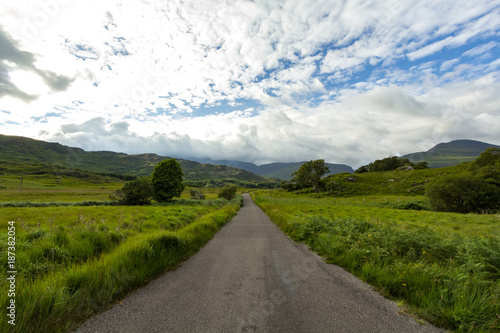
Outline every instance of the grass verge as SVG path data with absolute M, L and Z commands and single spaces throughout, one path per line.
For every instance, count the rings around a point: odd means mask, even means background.
M 500 236 L 493 234 L 486 236 L 469 236 L 450 232 L 447 237 L 435 230 L 432 225 L 422 226 L 402 227 L 394 222 L 362 218 L 336 217 L 323 205 L 323 214 L 316 208 L 298 204 L 296 199 L 293 206 L 264 196 L 256 196 L 255 201 L 283 231 L 296 241 L 304 242 L 329 262 L 343 267 L 378 289 L 382 294 L 395 299 L 402 300 L 411 312 L 438 326 L 461 332 L 498 332 L 500 328 Z M 413 216 L 414 212 L 399 210 L 400 222 L 404 221 L 404 213 Z
M 173 269 L 196 252 L 213 237 L 215 233 L 237 213 L 242 201 L 238 198 L 230 203 L 195 219 L 180 229 L 174 230 L 159 228 L 152 230 L 148 228 L 143 232 L 128 232 L 125 240 L 110 251 L 104 251 L 88 258 L 83 263 L 77 260 L 46 274 L 39 274 L 37 278 L 19 277 L 16 282 L 16 326 L 9 325 L 5 319 L 1 321 L 0 332 L 66 332 L 74 329 L 91 316 L 107 308 L 133 290 L 147 283 L 167 271 Z M 0 304 L 5 310 L 10 300 L 5 291 L 0 296 Z M 67 246 L 62 243 L 54 251 L 70 253 Z M 56 242 L 57 232 L 49 235 Z M 47 261 L 56 260 L 56 256 L 48 256 Z M 87 233 L 91 232 L 98 233 L 99 227 L 92 231 L 82 230 Z M 22 237 L 26 242 L 29 237 L 27 233 Z M 95 244 L 90 241 L 89 245 L 92 249 Z M 3 250 L 2 259 L 7 255 Z M 31 240 L 36 242 L 37 238 Z

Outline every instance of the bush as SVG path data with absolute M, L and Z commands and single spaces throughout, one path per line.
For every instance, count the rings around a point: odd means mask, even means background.
M 153 197 L 153 189 L 150 178 L 144 177 L 133 181 L 129 182 L 121 189 L 115 192 L 115 196 L 112 196 L 111 199 L 118 202 L 119 204 L 128 205 L 143 205 L 150 204 Z
M 375 172 L 386 171 L 392 171 L 404 166 L 415 166 L 408 159 L 402 158 L 395 156 L 389 157 L 381 160 L 377 160 L 368 164 L 369 165 L 362 166 L 355 171 L 355 173 Z M 418 168 L 424 169 L 422 168 L 427 168 L 427 163 L 420 163 Z
M 237 186 L 233 185 L 229 186 L 227 186 L 223 188 L 219 191 L 218 196 L 220 198 L 224 198 L 228 200 L 231 200 L 236 197 L 235 196 L 237 191 Z
M 498 209 L 500 204 L 500 190 L 495 186 L 490 184 L 485 180 L 477 176 L 465 175 L 460 175 L 456 176 L 449 176 L 438 179 L 433 183 L 429 184 L 427 188 L 427 195 L 429 198 L 431 206 L 437 211 L 456 212 L 460 213 L 485 212 L 492 210 Z
M 391 205 L 391 207 L 396 209 L 411 210 L 429 210 L 429 209 L 425 203 L 419 201 L 415 202 L 411 201 L 413 202 L 407 202 L 395 203 Z
M 489 148 L 480 155 L 475 161 L 470 164 L 470 170 L 473 174 L 481 177 L 489 183 L 493 185 L 500 186 L 500 148 Z
M 332 180 L 328 180 L 326 183 L 325 187 L 328 192 L 334 192 L 332 193 L 340 194 L 344 189 L 344 187 L 339 182 Z
M 195 189 L 191 189 L 190 191 L 190 195 L 192 199 L 201 200 L 205 199 L 206 196 L 199 190 Z

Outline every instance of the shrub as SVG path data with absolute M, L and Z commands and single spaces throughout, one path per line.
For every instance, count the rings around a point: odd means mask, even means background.
M 393 209 L 394 208 L 396 209 L 411 210 L 430 210 L 424 202 L 416 201 L 418 202 L 407 202 L 395 203 L 391 205 Z
M 218 196 L 220 198 L 224 198 L 228 200 L 231 200 L 236 197 L 235 196 L 237 191 L 237 186 L 233 185 L 229 186 L 227 186 L 223 188 L 219 191 Z
M 489 183 L 493 185 L 500 186 L 500 148 L 489 148 L 482 153 L 475 161 L 471 163 L 470 168 L 471 173 L 479 176 L 484 179 Z
M 338 182 L 334 180 L 328 180 L 326 183 L 325 187 L 327 191 L 339 194 L 344 190 L 344 187 Z
M 415 166 L 408 159 L 402 158 L 395 156 L 385 158 L 381 160 L 377 160 L 368 164 L 369 165 L 362 166 L 355 171 L 355 173 L 375 172 L 384 171 L 391 171 L 404 166 Z M 427 164 L 424 162 L 426 164 L 419 164 L 419 168 L 427 168 Z
M 500 190 L 495 186 L 490 184 L 482 178 L 469 175 L 458 175 L 454 176 L 448 176 L 438 179 L 433 183 L 429 184 L 427 188 L 427 194 L 429 198 L 431 206 L 437 211 L 456 212 L 460 213 L 483 212 L 499 208 L 500 202 Z
M 201 200 L 205 199 L 207 197 L 199 190 L 195 189 L 191 189 L 190 191 L 190 195 L 192 199 Z
M 153 197 L 153 188 L 150 179 L 146 177 L 145 177 L 129 182 L 121 189 L 115 192 L 115 196 L 111 196 L 111 199 L 118 202 L 119 204 L 128 205 L 143 205 L 150 204 Z

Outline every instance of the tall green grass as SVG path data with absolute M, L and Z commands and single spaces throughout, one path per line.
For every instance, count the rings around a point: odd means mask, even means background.
M 264 194 L 258 195 L 258 200 L 263 204 L 279 206 L 281 210 L 290 214 L 301 213 L 312 215 L 321 215 L 327 217 L 354 218 L 387 224 L 395 223 L 401 228 L 407 228 L 431 226 L 435 230 L 444 236 L 456 233 L 466 236 L 480 236 L 495 235 L 500 237 L 500 215 L 492 214 L 487 215 L 450 213 L 436 212 L 425 210 L 427 204 L 425 197 L 381 196 L 350 197 L 344 198 L 324 198 L 320 199 L 304 196 L 291 195 L 282 191 L 276 191 L 270 195 Z M 417 210 L 409 209 L 416 208 Z
M 289 203 L 278 203 L 265 196 L 256 196 L 256 202 L 271 218 L 275 223 L 293 239 L 307 244 L 331 263 L 338 264 L 377 288 L 385 295 L 399 300 L 403 300 L 411 312 L 439 326 L 459 332 L 498 332 L 500 328 L 500 236 L 493 234 L 486 236 L 469 236 L 465 234 L 449 232 L 447 236 L 434 228 L 432 224 L 404 225 L 404 216 L 412 217 L 415 212 L 397 210 L 400 217 L 399 222 L 377 220 L 364 217 L 336 217 L 334 213 L 336 208 L 342 211 L 342 205 L 335 206 L 331 209 L 325 210 L 325 206 L 290 205 Z M 383 208 L 372 207 L 373 211 Z
M 101 311 L 136 288 L 150 281 L 166 271 L 176 267 L 206 244 L 221 227 L 235 215 L 242 201 L 241 197 L 229 203 L 218 200 L 212 205 L 205 204 L 171 205 L 156 207 L 127 207 L 138 211 L 134 214 L 118 213 L 111 221 L 104 212 L 98 220 L 96 211 L 65 220 L 60 218 L 47 227 L 33 227 L 20 233 L 16 251 L 19 256 L 16 264 L 20 271 L 17 277 L 16 294 L 16 327 L 10 326 L 4 318 L 0 324 L 0 332 L 66 332 L 72 330 L 92 315 Z M 5 309 L 9 301 L 3 285 L 0 304 Z M 6 262 L 5 246 L 1 251 L 2 265 Z M 92 207 L 96 209 L 125 209 L 125 207 Z M 53 208 L 29 208 L 33 210 Z

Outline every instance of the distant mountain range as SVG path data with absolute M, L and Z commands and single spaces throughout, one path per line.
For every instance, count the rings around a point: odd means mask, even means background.
M 82 149 L 65 146 L 58 143 L 51 143 L 23 137 L 0 135 L 0 161 L 23 163 L 42 163 L 99 172 L 142 176 L 151 174 L 156 164 L 169 157 L 149 153 L 132 155 L 107 151 L 88 152 Z M 297 171 L 304 162 L 284 163 L 274 163 L 259 165 L 247 162 L 228 160 L 195 159 L 191 160 L 176 158 L 183 170 L 186 180 L 196 181 L 203 180 L 234 179 L 250 182 L 266 182 L 273 178 L 289 180 L 293 172 Z M 426 161 L 431 168 L 450 166 L 473 160 L 489 147 L 499 147 L 496 145 L 470 140 L 457 140 L 447 143 L 441 143 L 427 151 L 400 156 L 413 162 Z M 353 170 L 349 165 L 327 163 L 331 174 L 347 172 L 352 174 Z
M 415 163 L 422 161 L 427 161 L 430 168 L 436 168 L 456 165 L 465 162 L 471 161 L 478 157 L 485 149 L 492 147 L 499 147 L 497 145 L 471 140 L 455 140 L 450 142 L 438 144 L 426 152 L 420 152 L 408 154 L 400 157 L 406 158 Z M 216 160 L 191 158 L 201 163 L 219 164 L 238 168 L 246 170 L 261 176 L 278 178 L 284 180 L 290 180 L 292 173 L 297 171 L 304 162 L 286 163 L 273 163 L 261 165 L 256 165 L 252 163 L 233 160 Z M 328 175 L 346 172 L 353 173 L 352 167 L 344 164 L 338 164 L 326 163 L 330 170 Z
M 291 174 L 297 171 L 304 162 L 277 163 L 273 163 L 258 165 L 252 163 L 233 160 L 222 160 L 200 159 L 193 158 L 193 160 L 204 163 L 217 164 L 240 168 L 265 177 L 278 178 L 284 180 L 289 180 L 292 178 Z M 330 171 L 327 175 L 341 173 L 345 172 L 352 173 L 355 171 L 350 166 L 343 164 L 338 164 L 326 163 Z
M 51 143 L 23 137 L 0 135 L 0 161 L 4 161 L 20 163 L 38 163 L 63 166 L 70 168 L 76 168 L 96 172 L 143 176 L 150 176 L 157 163 L 171 157 L 160 156 L 156 154 L 142 154 L 132 155 L 107 151 L 86 152 L 82 149 L 65 146 L 58 143 Z M 266 182 L 268 179 L 245 170 L 222 165 L 203 164 L 198 162 L 181 159 L 177 159 L 184 171 L 184 179 L 194 181 L 204 180 L 233 179 L 250 182 Z
M 421 152 L 413 153 L 401 156 L 402 158 L 406 158 L 415 163 L 422 161 L 426 161 L 430 168 L 436 168 L 456 165 L 465 162 L 472 161 L 488 148 L 493 147 L 500 147 L 497 145 L 471 140 L 455 140 L 450 142 L 438 144 L 426 152 Z

